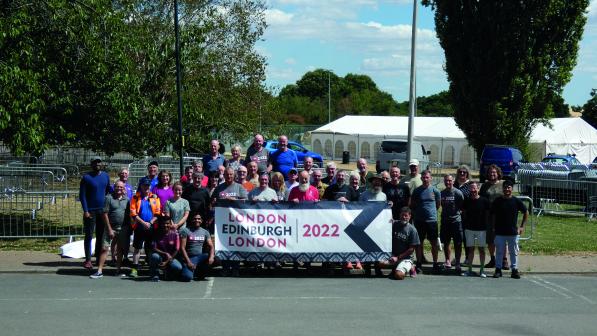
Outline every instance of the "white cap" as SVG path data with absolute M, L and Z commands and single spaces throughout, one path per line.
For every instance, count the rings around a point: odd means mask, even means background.
M 413 166 L 419 166 L 419 160 L 417 159 L 411 159 L 409 163 L 409 166 L 415 165 Z

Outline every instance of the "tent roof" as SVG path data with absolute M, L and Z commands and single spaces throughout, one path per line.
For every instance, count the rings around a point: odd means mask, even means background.
M 530 143 L 544 142 L 555 144 L 579 144 L 583 143 L 590 144 L 597 144 L 597 130 L 581 118 L 558 118 L 550 119 L 550 122 L 553 128 L 540 124 L 536 126 L 532 133 Z
M 406 137 L 408 134 L 408 116 L 369 116 L 347 115 L 321 127 L 311 132 L 314 134 L 330 133 L 352 135 L 365 135 L 391 137 Z M 452 117 L 416 117 L 414 123 L 414 136 L 419 137 L 435 137 L 465 139 L 465 135 L 458 127 Z

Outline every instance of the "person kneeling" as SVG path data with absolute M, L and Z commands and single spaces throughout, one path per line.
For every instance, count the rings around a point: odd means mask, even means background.
M 380 262 L 380 267 L 387 267 L 391 266 L 393 269 L 389 277 L 398 280 L 403 280 L 407 274 L 412 277 L 416 277 L 416 269 L 412 259 L 412 255 L 420 242 L 416 228 L 410 223 L 411 215 L 411 210 L 407 207 L 403 207 L 400 211 L 400 220 L 393 220 L 392 237 L 392 257 L 386 261 Z
M 181 261 L 183 267 L 181 277 L 181 281 L 191 281 L 195 277 L 201 280 L 205 279 L 209 266 L 213 264 L 214 260 L 214 246 L 208 231 L 201 227 L 203 221 L 201 215 L 197 213 L 192 216 L 192 220 L 186 227 L 180 231 L 182 259 Z M 203 252 L 203 245 L 205 242 L 209 248 L 209 254 Z
M 183 268 L 181 264 L 176 258 L 179 252 L 180 246 L 180 241 L 178 232 L 170 216 L 158 216 L 158 226 L 154 236 L 153 251 L 149 262 L 150 270 L 150 274 L 153 281 L 159 281 L 159 274 L 158 267 L 164 269 L 165 280 L 172 280 L 177 278 L 181 272 Z

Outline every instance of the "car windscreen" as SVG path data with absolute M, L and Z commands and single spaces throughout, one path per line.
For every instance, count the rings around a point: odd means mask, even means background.
M 381 148 L 382 152 L 389 153 L 395 152 L 396 153 L 406 153 L 408 149 L 408 143 L 403 141 L 383 141 L 381 145 Z

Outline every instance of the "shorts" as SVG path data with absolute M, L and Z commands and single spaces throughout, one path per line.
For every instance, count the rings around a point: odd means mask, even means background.
M 461 222 L 442 222 L 440 230 L 440 239 L 443 244 L 449 244 L 453 239 L 454 245 L 458 245 L 462 244 L 463 240 L 463 235 L 462 226 Z
M 466 243 L 466 247 L 486 247 L 486 231 L 482 230 L 481 231 L 465 230 Z
M 438 237 L 438 225 L 436 221 L 433 222 L 415 221 L 415 227 L 417 231 L 421 243 L 427 238 L 431 242 L 436 242 Z
M 113 229 L 114 234 L 114 238 L 112 239 L 110 239 L 108 230 L 106 229 L 105 228 L 103 235 L 103 243 L 102 247 L 105 249 L 109 248 L 111 246 L 113 239 L 117 241 L 120 239 L 121 231 L 120 229 Z
M 144 243 L 145 243 L 145 247 L 147 248 L 151 247 L 151 226 L 149 229 L 142 225 L 143 224 L 138 224 L 135 229 L 134 232 L 133 243 L 133 247 L 136 249 L 140 249 L 142 248 Z
M 401 272 L 405 274 L 406 275 L 408 275 L 414 264 L 412 260 L 410 259 L 402 259 L 398 264 L 395 269 L 397 272 Z

